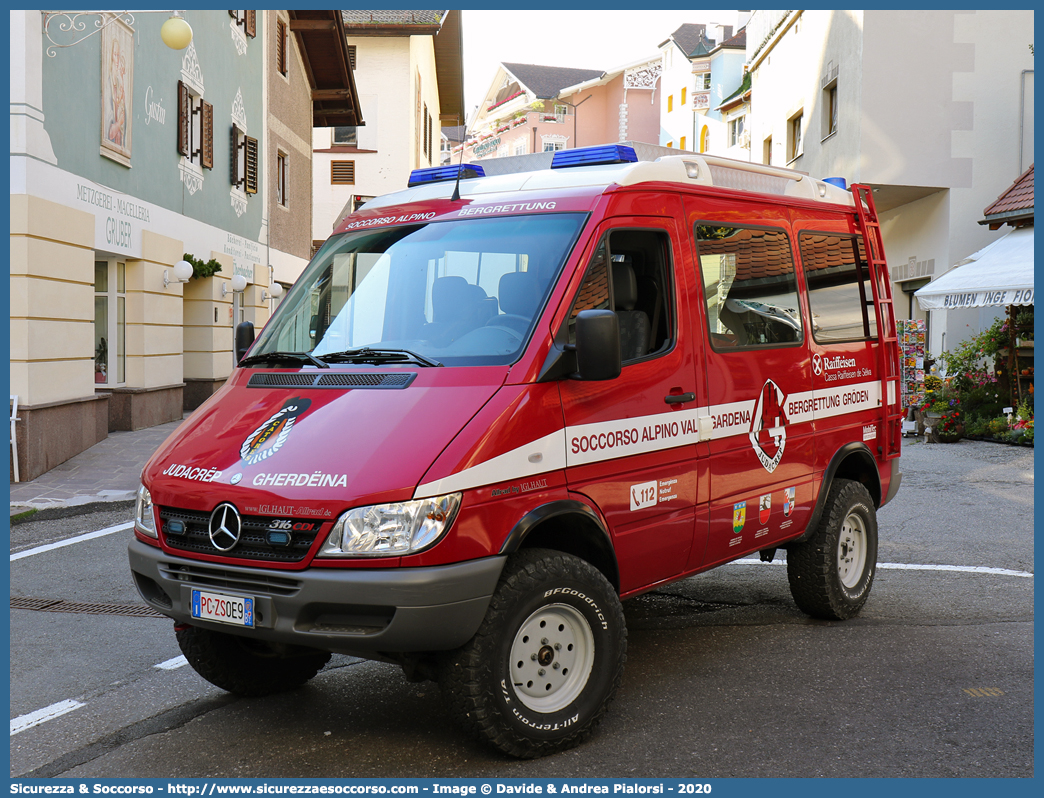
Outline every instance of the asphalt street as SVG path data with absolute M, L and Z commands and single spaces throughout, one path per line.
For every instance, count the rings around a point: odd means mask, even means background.
M 605 721 L 591 740 L 574 751 L 523 763 L 503 757 L 450 725 L 435 684 L 408 682 L 397 667 L 337 656 L 311 683 L 293 692 L 263 699 L 234 699 L 182 667 L 170 620 L 122 613 L 141 606 L 126 570 L 127 529 L 27 556 L 26 552 L 88 532 L 126 524 L 128 509 L 17 525 L 12 530 L 11 601 L 61 600 L 66 610 L 11 609 L 11 719 L 71 701 L 79 706 L 11 736 L 11 776 L 111 777 L 651 777 L 676 778 L 868 777 L 1021 778 L 1033 776 L 1033 451 L 966 441 L 950 445 L 905 444 L 903 486 L 895 501 L 880 511 L 880 565 L 870 599 L 858 618 L 838 623 L 810 620 L 793 605 L 783 564 L 746 562 L 723 567 L 625 602 L 630 647 L 623 685 Z

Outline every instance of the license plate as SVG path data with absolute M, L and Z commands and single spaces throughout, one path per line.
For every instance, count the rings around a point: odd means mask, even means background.
M 225 595 L 206 592 L 192 588 L 191 595 L 191 613 L 193 618 L 207 620 L 244 627 L 254 627 L 254 600 L 250 598 Z

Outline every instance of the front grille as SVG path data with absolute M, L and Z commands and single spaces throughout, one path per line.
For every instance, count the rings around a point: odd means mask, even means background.
M 241 516 L 241 532 L 239 541 L 231 550 L 223 551 L 214 546 L 209 535 L 210 512 L 161 507 L 160 518 L 165 543 L 172 549 L 193 553 L 223 556 L 242 560 L 288 563 L 300 562 L 305 558 L 322 528 L 322 522 L 312 519 L 288 519 L 269 516 Z M 269 530 L 290 535 L 289 545 L 275 545 L 268 543 Z M 173 534 L 169 532 L 170 521 L 181 521 L 185 528 L 183 533 Z M 285 530 L 288 521 L 292 527 L 301 527 L 296 529 Z M 274 527 L 275 522 L 280 522 L 281 526 Z
M 384 389 L 399 390 L 407 388 L 416 377 L 416 373 L 393 372 L 387 373 L 347 372 L 323 372 L 316 373 L 261 372 L 252 374 L 246 387 L 298 387 L 321 388 Z
M 160 569 L 163 576 L 174 581 L 192 584 L 197 587 L 232 589 L 255 595 L 282 596 L 291 596 L 299 591 L 302 583 L 299 579 L 277 575 L 269 572 L 256 572 L 243 573 L 220 567 L 193 563 L 160 563 Z

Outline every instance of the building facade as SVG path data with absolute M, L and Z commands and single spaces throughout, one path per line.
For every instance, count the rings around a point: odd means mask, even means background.
M 275 29 L 284 12 L 188 11 L 192 41 L 179 51 L 162 44 L 160 30 L 170 13 L 70 13 L 11 11 L 11 392 L 19 398 L 18 446 L 21 477 L 29 480 L 100 441 L 111 431 L 137 429 L 178 419 L 212 395 L 233 370 L 234 326 L 241 320 L 261 327 L 269 317 L 273 262 L 302 261 L 308 250 L 298 231 L 310 227 L 307 187 L 293 182 L 310 180 L 310 170 L 297 162 L 310 131 L 292 76 L 297 44 L 289 37 L 280 52 Z M 272 178 L 281 152 L 288 157 L 287 207 L 280 208 Z M 286 87 L 271 92 L 269 61 L 280 57 L 292 64 Z M 176 276 L 175 265 L 187 257 L 196 266 L 184 284 Z
M 406 187 L 411 170 L 440 164 L 442 153 L 441 125 L 456 126 L 462 124 L 463 104 L 461 19 L 459 11 L 351 11 L 342 11 L 348 45 L 359 90 L 364 126 L 316 126 L 312 136 L 314 209 L 312 229 L 313 249 L 328 237 L 346 210 L 350 212 L 372 197 Z
M 726 146 L 725 127 L 719 105 L 734 89 L 742 78 L 745 55 L 744 37 L 741 30 L 749 12 L 737 12 L 738 25 L 690 23 L 681 26 L 659 45 L 663 71 L 662 90 L 659 103 L 661 124 L 658 141 L 662 145 L 688 151 L 722 154 Z
M 661 71 L 660 58 L 652 56 L 607 71 L 511 63 L 501 63 L 479 110 L 469 126 L 470 137 L 465 147 L 464 158 L 470 161 L 554 151 L 632 140 L 652 143 L 658 132 L 658 107 L 656 101 Z
M 893 279 L 897 316 L 926 319 L 912 293 L 998 236 L 976 224 L 982 210 L 1033 162 L 1033 11 L 799 11 L 755 11 L 747 26 L 747 63 L 751 73 L 750 160 L 794 168 L 818 177 L 837 176 L 872 186 Z M 996 309 L 933 311 L 928 319 L 930 352 L 937 355 L 993 321 Z

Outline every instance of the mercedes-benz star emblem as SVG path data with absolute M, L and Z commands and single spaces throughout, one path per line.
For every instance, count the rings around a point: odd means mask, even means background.
M 241 529 L 241 521 L 239 513 L 233 505 L 228 503 L 222 503 L 215 508 L 211 515 L 208 527 L 210 539 L 215 548 L 221 551 L 229 551 L 237 545 L 240 539 Z

